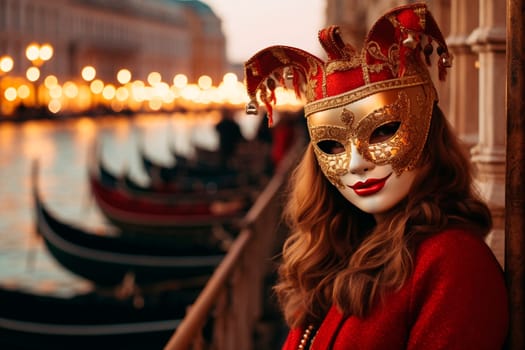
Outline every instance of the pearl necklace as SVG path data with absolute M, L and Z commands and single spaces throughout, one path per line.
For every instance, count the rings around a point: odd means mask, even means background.
M 310 349 L 316 334 L 312 331 L 314 330 L 314 325 L 309 325 L 305 330 L 300 341 L 298 348 L 298 350 L 305 350 Z M 310 337 L 313 333 L 313 336 L 310 340 Z

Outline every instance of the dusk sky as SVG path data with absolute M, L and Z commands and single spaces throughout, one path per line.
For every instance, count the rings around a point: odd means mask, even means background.
M 318 56 L 322 50 L 317 39 L 317 32 L 324 26 L 326 0 L 200 0 L 209 5 L 222 20 L 222 26 L 227 39 L 227 55 L 229 60 L 235 63 L 244 62 L 259 50 L 272 45 L 285 45 L 297 47 Z

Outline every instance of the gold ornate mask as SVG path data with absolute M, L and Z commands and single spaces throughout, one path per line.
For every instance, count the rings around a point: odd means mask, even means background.
M 432 84 L 423 84 L 410 87 L 381 91 L 338 108 L 329 109 L 310 114 L 307 121 L 311 141 L 318 163 L 326 177 L 331 183 L 339 188 L 343 187 L 340 178 L 348 172 L 350 161 L 351 147 L 352 143 L 364 158 L 377 165 L 391 164 L 396 174 L 400 175 L 403 171 L 412 169 L 418 161 L 427 138 L 432 112 L 433 104 L 436 99 L 436 94 Z

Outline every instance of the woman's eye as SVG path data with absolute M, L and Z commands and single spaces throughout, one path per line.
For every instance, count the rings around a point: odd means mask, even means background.
M 400 123 L 401 122 L 392 122 L 385 124 L 375 129 L 372 133 L 370 137 L 369 143 L 371 144 L 383 142 L 387 140 L 393 136 L 397 131 L 399 129 Z
M 332 140 L 325 140 L 318 142 L 317 145 L 324 153 L 331 154 L 336 154 L 344 152 L 344 147 L 340 142 Z

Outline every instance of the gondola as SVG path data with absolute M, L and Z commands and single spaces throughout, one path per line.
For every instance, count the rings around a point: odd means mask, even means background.
M 270 164 L 271 162 L 270 158 L 271 148 L 270 144 L 257 139 L 249 139 L 238 143 L 232 156 L 228 161 L 227 165 L 229 168 L 247 175 L 254 176 L 271 176 L 273 171 Z M 199 145 L 193 145 L 195 153 L 195 159 L 199 160 L 202 164 L 213 164 L 217 167 L 219 163 L 220 155 L 219 150 L 206 148 Z
M 209 151 L 211 156 L 204 159 L 198 156 L 190 157 L 181 154 L 174 149 L 171 141 L 168 145 L 172 158 L 171 165 L 165 165 L 151 158 L 147 153 L 143 142 L 138 142 L 138 153 L 142 167 L 146 175 L 150 178 L 150 182 L 155 185 L 171 184 L 188 178 L 195 182 L 214 182 L 219 185 L 228 186 L 230 185 L 235 186 L 244 177 L 244 173 L 230 167 L 220 164 L 220 156 L 219 151 Z
M 170 146 L 170 153 L 173 157 L 173 165 L 164 165 L 150 158 L 147 154 L 144 146 L 142 142 L 139 142 L 138 149 L 138 154 L 140 159 L 140 163 L 145 173 L 149 178 L 151 183 L 158 184 L 173 182 L 177 177 L 186 173 L 186 170 L 191 163 L 191 159 L 176 152 Z
M 168 200 L 159 200 L 159 198 L 132 194 L 117 187 L 113 187 L 103 180 L 94 166 L 89 166 L 88 176 L 91 192 L 102 214 L 114 225 L 128 232 L 136 231 L 141 232 L 171 232 L 175 234 L 183 230 L 209 228 L 215 225 L 228 224 L 235 221 L 239 221 L 246 212 L 253 200 L 252 196 L 240 191 L 233 198 L 213 199 L 198 194 L 190 197 L 179 198 L 175 195 Z
M 159 201 L 165 201 L 169 202 L 182 201 L 189 202 L 197 200 L 199 201 L 228 200 L 242 196 L 255 197 L 261 190 L 262 185 L 258 186 L 253 185 L 230 188 L 218 188 L 216 184 L 212 183 L 203 183 L 191 178 L 182 177 L 173 184 L 166 184 L 163 186 L 154 186 L 150 184 L 139 184 L 132 178 L 128 172 L 116 173 L 108 168 L 100 156 L 92 156 L 89 165 L 104 185 L 116 189 L 120 190 L 132 197 L 145 197 Z
M 148 156 L 143 145 L 139 145 L 139 157 L 144 171 L 153 187 L 167 187 L 181 184 L 183 189 L 188 187 L 183 185 L 189 180 L 194 184 L 193 188 L 215 187 L 220 188 L 229 188 L 247 185 L 257 185 L 266 180 L 271 175 L 270 158 L 270 149 L 268 144 L 257 140 L 247 140 L 239 143 L 235 152 L 225 165 L 220 162 L 222 158 L 219 150 L 205 148 L 199 145 L 193 145 L 195 155 L 191 158 L 181 155 L 170 147 L 173 160 L 171 165 L 162 164 Z
M 201 289 L 185 289 L 170 291 L 144 296 L 139 304 L 135 298 L 120 299 L 97 292 L 89 292 L 81 295 L 67 296 L 41 295 L 30 292 L 0 288 L 0 348 L 8 350 L 22 350 L 119 349 L 137 350 L 150 349 L 162 349 L 173 332 L 178 326 L 188 307 L 195 299 Z
M 41 199 L 37 185 L 37 162 L 33 167 L 33 194 L 36 218 L 36 230 L 43 238 L 47 248 L 53 257 L 63 266 L 70 271 L 91 281 L 98 286 L 113 287 L 120 285 L 123 281 L 131 279 L 134 285 L 143 286 L 149 286 L 168 281 L 177 281 L 181 283 L 205 280 L 213 271 L 226 254 L 223 246 L 209 234 L 207 242 L 194 240 L 189 240 L 179 244 L 179 240 L 172 240 L 170 245 L 165 242 L 154 243 L 154 240 L 141 240 L 135 237 L 122 234 L 114 235 L 103 235 L 82 229 L 78 226 L 64 223 L 57 219 L 45 205 Z
M 256 184 L 260 177 L 259 174 L 249 173 L 246 169 L 224 166 L 215 161 L 210 160 L 204 161 L 199 158 L 191 159 L 185 158 L 184 161 L 175 160 L 173 165 L 164 165 L 152 159 L 143 151 L 139 151 L 142 165 L 145 173 L 148 177 L 151 187 L 160 188 L 171 188 L 180 192 L 193 191 L 198 191 L 208 187 L 212 187 L 222 189 Z

